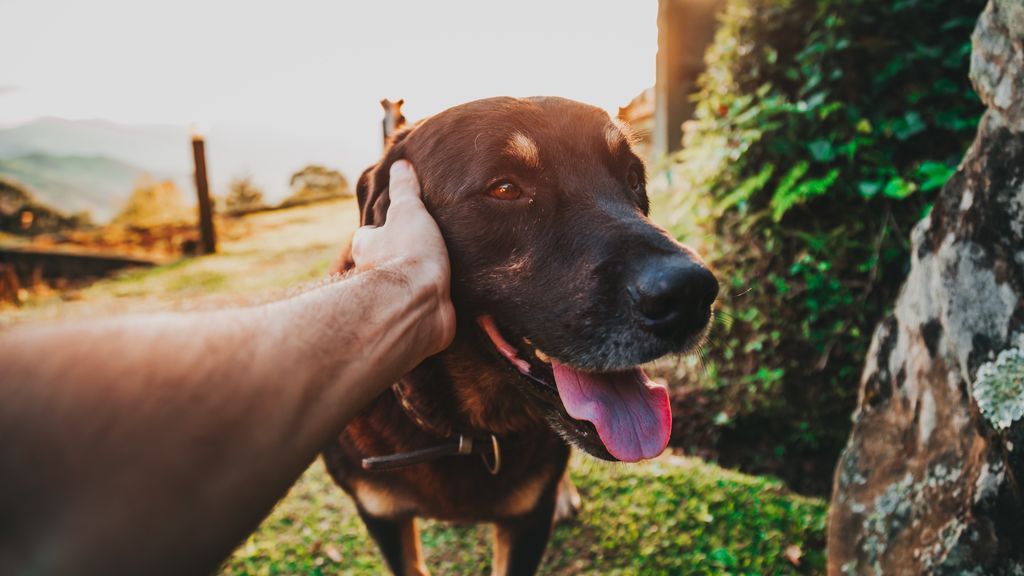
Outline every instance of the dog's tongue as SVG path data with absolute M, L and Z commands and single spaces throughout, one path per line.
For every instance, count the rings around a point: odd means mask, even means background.
M 618 372 L 589 373 L 576 370 L 552 360 L 554 375 L 559 395 L 567 412 L 572 418 L 589 421 L 594 425 L 608 452 L 617 459 L 628 462 L 654 457 L 662 453 L 667 445 L 671 431 L 671 412 L 666 388 L 650 381 L 641 368 Z

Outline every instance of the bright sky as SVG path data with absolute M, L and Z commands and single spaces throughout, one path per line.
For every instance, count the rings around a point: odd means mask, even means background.
M 128 123 L 200 124 L 215 139 L 218 126 L 239 126 L 303 143 L 302 147 L 318 146 L 352 177 L 380 155 L 380 98 L 406 98 L 405 115 L 414 120 L 461 102 L 494 95 L 558 95 L 582 100 L 613 110 L 655 82 L 657 0 L 352 0 L 237 1 L 233 0 L 0 0 L 0 123 L 9 124 L 45 115 L 72 118 L 101 118 Z

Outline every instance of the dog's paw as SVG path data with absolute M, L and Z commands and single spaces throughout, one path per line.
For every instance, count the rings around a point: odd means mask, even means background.
M 556 524 L 572 520 L 579 514 L 582 506 L 581 498 L 576 488 L 569 478 L 567 473 L 559 483 L 555 509 L 554 520 Z

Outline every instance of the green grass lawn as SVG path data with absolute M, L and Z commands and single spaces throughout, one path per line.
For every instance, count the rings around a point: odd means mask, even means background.
M 576 455 L 570 468 L 584 503 L 580 517 L 556 528 L 541 573 L 548 574 L 818 574 L 824 572 L 823 538 L 825 522 L 825 504 L 819 500 L 803 498 L 787 493 L 777 481 L 743 475 L 687 458 L 668 456 L 640 465 L 611 464 Z M 223 568 L 223 575 L 328 574 L 381 574 L 387 572 L 347 496 L 334 484 L 318 461 Z M 428 521 L 421 527 L 426 560 L 434 574 L 490 574 L 490 528 L 486 526 L 452 526 Z M 785 558 L 786 548 L 796 546 L 805 554 L 798 568 Z
M 570 469 L 585 504 L 579 519 L 557 528 L 541 571 L 547 574 L 823 574 L 826 503 L 789 494 L 776 480 L 743 475 L 692 459 L 669 455 L 641 465 L 611 464 L 576 455 Z M 286 295 L 290 287 L 322 277 L 357 221 L 355 202 L 349 200 L 251 215 L 222 229 L 221 252 L 214 256 L 188 259 L 161 267 L 125 273 L 72 294 L 31 299 L 25 307 L 0 311 L 0 325 L 41 319 L 93 317 L 116 312 L 202 308 L 257 301 Z M 237 551 L 221 570 L 224 575 L 322 574 L 378 575 L 386 571 L 346 495 L 330 481 L 319 461 L 312 466 L 256 532 Z M 422 528 L 427 563 L 436 575 L 489 573 L 491 531 L 485 526 L 453 527 L 428 521 Z M 798 566 L 789 558 L 802 553 Z

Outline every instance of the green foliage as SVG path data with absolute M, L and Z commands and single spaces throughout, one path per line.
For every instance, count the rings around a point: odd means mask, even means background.
M 613 465 L 582 457 L 571 463 L 571 474 L 585 505 L 578 520 L 556 527 L 541 572 L 545 574 L 824 574 L 825 503 L 789 494 L 778 482 L 746 476 L 692 460 L 672 457 L 637 465 Z M 375 575 L 386 571 L 348 497 L 334 485 L 317 462 L 255 534 L 244 543 L 222 569 L 222 575 L 331 574 Z M 453 526 L 426 521 L 422 534 L 427 565 L 436 574 L 489 574 L 491 539 L 489 526 Z M 786 556 L 787 547 L 803 555 L 797 569 Z
M 973 135 L 981 109 L 968 81 L 970 35 L 984 0 L 900 0 L 895 2 L 815 0 L 729 0 L 701 80 L 696 119 L 686 131 L 685 148 L 672 168 L 673 193 L 691 198 L 676 210 L 698 210 L 698 231 L 710 238 L 709 257 L 724 280 L 723 309 L 736 320 L 710 342 L 707 372 L 726 417 L 722 438 L 756 438 L 784 457 L 813 454 L 833 460 L 845 440 L 859 376 L 873 328 L 891 302 L 908 268 L 909 229 L 929 209 L 934 193 L 949 179 Z

